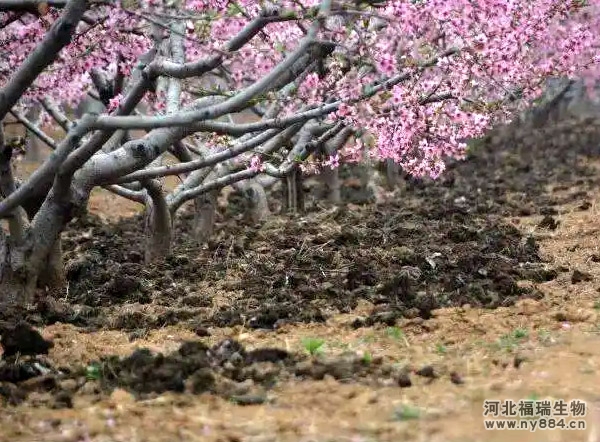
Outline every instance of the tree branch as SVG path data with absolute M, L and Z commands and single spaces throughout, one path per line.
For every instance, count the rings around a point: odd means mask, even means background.
M 55 141 L 41 130 L 32 122 L 20 113 L 16 111 L 12 110 L 8 112 L 13 116 L 36 136 L 53 150 L 57 149 Z
M 0 121 L 0 191 L 4 197 L 9 195 L 14 192 L 16 187 L 12 169 L 11 160 L 13 151 L 12 147 L 5 144 L 4 128 Z M 17 244 L 23 240 L 26 228 L 28 224 L 27 215 L 21 207 L 9 214 L 9 227 L 10 235 Z
M 242 180 L 253 178 L 261 172 L 248 169 L 247 169 L 217 178 L 209 182 L 196 187 L 192 189 L 181 192 L 177 199 L 177 208 L 184 202 L 194 198 L 212 190 L 220 189 L 226 186 Z
M 344 142 L 346 141 L 348 136 L 344 130 L 343 124 L 339 123 L 322 134 L 318 139 L 310 141 L 307 143 L 299 142 L 288 155 L 288 157 L 278 168 L 269 163 L 264 163 L 265 169 L 264 173 L 277 178 L 283 178 L 287 176 L 297 164 L 305 159 L 318 148 L 322 147 L 326 142 L 339 134 L 344 136 Z
M 240 49 L 262 30 L 269 23 L 285 21 L 295 19 L 295 17 L 289 16 L 282 16 L 277 8 L 270 10 L 265 10 L 247 25 L 233 38 L 225 45 L 218 55 L 192 62 L 183 64 L 166 60 L 161 61 L 157 61 L 153 64 L 153 68 L 157 74 L 183 79 L 195 76 L 199 76 L 216 68 L 223 63 L 225 56 Z
M 172 214 L 185 202 L 209 191 L 219 189 L 227 185 L 233 184 L 240 181 L 253 178 L 261 172 L 248 169 L 228 174 L 229 169 L 222 163 L 218 166 L 222 166 L 220 174 L 221 176 L 204 184 L 199 184 L 206 175 L 196 177 L 195 175 L 200 173 L 200 171 L 196 172 L 189 177 L 168 196 L 167 201 L 170 207 Z M 261 149 L 257 149 L 262 154 L 267 155 L 276 150 L 286 143 L 299 131 L 303 128 L 303 125 L 297 125 L 287 129 L 267 142 Z
M 19 67 L 10 79 L 0 90 L 0 120 L 4 119 L 9 110 L 14 106 L 23 94 L 47 66 L 54 62 L 61 50 L 70 43 L 73 34 L 87 7 L 87 0 L 69 0 L 60 18 L 53 23 L 41 42 Z
M 143 191 L 137 191 L 125 188 L 125 187 L 117 185 L 107 185 L 102 188 L 115 194 L 138 203 L 142 204 L 146 204 L 146 193 Z
M 150 129 L 187 126 L 200 121 L 215 119 L 227 114 L 240 111 L 247 107 L 250 101 L 260 95 L 272 90 L 279 78 L 286 74 L 303 55 L 316 43 L 311 40 L 305 39 L 300 44 L 298 48 L 263 78 L 234 96 L 210 107 L 195 111 L 191 110 L 170 115 L 155 117 L 128 117 L 100 116 L 92 127 L 96 129 Z
M 83 118 L 67 135 L 41 166 L 35 170 L 25 183 L 20 186 L 17 190 L 5 198 L 0 204 L 0 217 L 4 217 L 16 207 L 22 204 L 34 192 L 47 185 L 48 180 L 52 180 L 55 174 L 69 153 L 76 147 L 83 136 L 88 131 L 90 122 L 93 117 L 89 116 Z
M 212 155 L 202 158 L 174 165 L 170 165 L 137 171 L 116 180 L 115 183 L 124 183 L 162 176 L 175 175 L 186 173 L 203 168 L 213 166 L 221 162 L 235 157 L 249 150 L 262 144 L 278 134 L 279 130 L 271 130 L 257 136 L 245 142 Z
M 60 110 L 56 104 L 46 97 L 40 100 L 40 102 L 46 111 L 59 125 L 66 133 L 71 129 L 72 123 Z

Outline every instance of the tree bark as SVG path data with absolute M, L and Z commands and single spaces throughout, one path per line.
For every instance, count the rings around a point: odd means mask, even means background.
M 302 185 L 302 180 L 301 171 L 295 166 L 283 180 L 283 208 L 284 212 L 293 213 L 302 213 L 305 207 L 304 196 Z
M 37 136 L 32 132 L 26 128 L 26 147 L 25 160 L 28 162 L 39 162 L 42 158 L 42 152 L 41 143 Z M 26 112 L 25 116 L 34 123 L 39 126 L 41 121 L 41 110 L 39 106 L 33 106 Z
M 194 199 L 194 204 L 195 208 L 193 230 L 194 236 L 200 245 L 205 244 L 212 235 L 214 231 L 216 216 L 216 209 L 217 199 L 219 192 L 217 189 L 206 193 Z
M 146 237 L 145 262 L 150 263 L 158 259 L 167 257 L 171 250 L 172 226 L 171 216 L 168 206 L 162 193 L 162 187 L 158 181 L 150 180 L 143 183 L 148 193 L 148 198 L 146 204 L 146 218 L 145 231 Z
M 398 164 L 391 159 L 386 159 L 385 161 L 386 175 L 386 183 L 389 190 L 393 190 L 398 186 L 400 179 L 400 170 Z
M 66 280 L 64 269 L 64 265 L 62 249 L 62 242 L 60 236 L 56 241 L 47 257 L 46 258 L 44 267 L 41 270 L 37 282 L 37 287 L 40 288 L 53 291 L 61 289 L 64 287 Z
M 254 180 L 248 186 L 249 199 L 251 207 L 250 208 L 250 217 L 253 223 L 261 222 L 267 219 L 271 213 L 269 209 L 268 200 L 264 187 Z
M 10 237 L 0 230 L 0 309 L 7 310 L 16 307 L 22 307 L 32 303 L 34 300 L 37 280 L 36 273 L 30 264 L 28 259 L 29 251 L 25 245 L 21 244 L 14 244 Z

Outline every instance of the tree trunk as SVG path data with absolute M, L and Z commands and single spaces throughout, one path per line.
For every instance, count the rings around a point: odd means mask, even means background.
M 145 236 L 146 238 L 145 257 L 145 263 L 147 264 L 159 259 L 168 256 L 171 250 L 171 224 L 170 217 L 165 221 L 164 214 L 160 214 L 160 211 L 156 209 L 153 203 L 149 203 L 146 208 Z
M 168 206 L 162 193 L 162 185 L 156 180 L 150 180 L 143 183 L 148 193 L 148 198 L 146 203 L 145 230 L 146 235 L 145 262 L 148 263 L 158 259 L 167 257 L 171 251 L 172 224 L 171 215 Z
M 239 187 L 243 191 L 248 203 L 248 209 L 247 213 L 251 222 L 258 223 L 264 221 L 271 213 L 269 209 L 267 196 L 264 187 L 256 180 L 251 180 L 248 182 L 241 182 Z
M 0 231 L 0 310 L 8 309 L 16 307 L 21 307 L 33 303 L 37 280 L 37 274 L 33 271 L 29 265 L 29 250 L 23 245 L 14 244 L 4 231 Z
M 42 160 L 42 151 L 41 142 L 37 136 L 32 132 L 26 128 L 26 141 L 25 160 L 28 162 L 37 162 Z M 41 110 L 40 106 L 32 106 L 26 112 L 25 116 L 36 125 L 40 126 L 41 120 Z
M 333 204 L 341 204 L 341 194 L 339 174 L 339 168 L 332 169 L 326 166 L 321 173 L 321 179 L 325 189 L 325 197 L 327 201 Z
M 293 213 L 302 213 L 305 208 L 304 194 L 303 192 L 301 171 L 295 166 L 283 180 L 283 208 L 284 212 Z
M 206 193 L 194 199 L 195 208 L 193 229 L 194 235 L 199 244 L 205 244 L 214 232 L 216 213 L 216 207 L 219 191 L 215 190 Z
M 391 159 L 385 159 L 386 175 L 386 183 L 389 190 L 395 189 L 398 185 L 400 180 L 400 169 L 397 163 L 396 163 Z
M 26 306 L 35 302 L 36 289 L 41 289 L 54 291 L 63 289 L 65 281 L 61 242 L 57 240 L 42 266 L 34 266 L 31 261 L 31 247 L 24 245 L 16 245 L 10 238 L 3 234 L 0 247 L 0 309 Z
M 40 288 L 53 291 L 61 289 L 65 286 L 66 279 L 64 271 L 64 265 L 62 249 L 62 242 L 60 236 L 53 246 L 46 260 L 45 265 L 41 270 L 38 278 L 37 285 Z

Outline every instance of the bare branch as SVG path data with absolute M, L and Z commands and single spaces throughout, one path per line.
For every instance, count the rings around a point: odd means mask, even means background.
M 336 136 L 342 135 L 344 143 L 352 132 L 347 133 L 348 129 L 343 130 L 344 128 L 343 124 L 339 123 L 327 131 L 317 139 L 312 141 L 306 142 L 301 138 L 292 151 L 288 155 L 288 157 L 278 168 L 267 162 L 264 164 L 265 168 L 265 173 L 271 176 L 279 178 L 283 178 L 288 175 L 297 164 L 305 159 L 313 152 L 324 145 L 329 140 Z
M 46 111 L 61 127 L 65 132 L 69 131 L 73 123 L 67 118 L 65 114 L 61 112 L 57 105 L 51 101 L 52 100 L 46 97 L 40 100 L 40 102 Z
M 108 154 L 100 154 L 86 158 L 87 163 L 77 172 L 79 176 L 86 179 L 90 186 L 110 183 L 118 177 L 135 171 L 149 164 L 165 152 L 176 142 L 191 134 L 190 129 L 186 128 L 177 127 L 173 128 L 153 130 L 141 139 L 133 140 L 126 143 L 120 148 Z M 196 102 L 196 107 L 209 106 L 215 101 L 216 97 L 206 97 Z M 78 170 L 79 165 L 72 170 Z M 70 159 L 65 162 L 65 167 Z
M 47 145 L 53 150 L 57 149 L 56 148 L 56 144 L 52 138 L 47 135 L 32 122 L 17 111 L 12 110 L 8 112 L 12 115 L 22 124 Z
M 198 169 L 213 166 L 221 162 L 232 158 L 238 155 L 262 144 L 278 134 L 279 130 L 271 130 L 263 133 L 245 142 L 212 155 L 206 157 L 175 165 L 168 165 L 145 170 L 140 170 L 125 176 L 115 181 L 117 183 L 124 183 L 162 176 L 175 175 L 191 172 Z
M 172 213 L 178 209 L 183 203 L 190 199 L 194 198 L 197 194 L 189 193 L 193 190 L 195 190 L 200 183 L 205 179 L 209 172 L 197 171 L 192 174 L 168 196 L 167 201 L 168 202 Z M 292 138 L 296 133 L 302 129 L 303 125 L 299 124 L 287 129 L 265 143 L 258 151 L 263 154 L 268 154 L 278 149 Z M 224 165 L 223 171 L 228 170 Z
M 116 128 L 127 129 L 154 129 L 159 128 L 188 126 L 196 122 L 219 118 L 224 115 L 242 110 L 247 107 L 252 99 L 271 90 L 280 78 L 285 75 L 306 52 L 317 43 L 306 39 L 301 42 L 298 48 L 268 74 L 252 85 L 230 98 L 212 106 L 195 111 L 191 110 L 171 115 L 155 117 L 128 117 L 100 116 L 93 125 L 95 129 L 112 129 Z
M 228 185 L 230 185 L 236 182 L 252 178 L 261 173 L 250 169 L 246 169 L 241 171 L 237 172 L 217 178 L 209 182 L 189 190 L 183 191 L 180 195 L 178 199 L 184 202 L 194 198 L 212 190 L 220 189 Z
M 108 186 L 103 186 L 103 188 L 115 194 L 138 203 L 142 204 L 146 204 L 146 193 L 143 191 L 137 191 L 125 188 L 125 187 L 117 185 L 106 185 Z
M 55 174 L 67 156 L 77 145 L 79 141 L 88 130 L 90 122 L 94 118 L 90 116 L 82 118 L 78 125 L 73 128 L 41 166 L 33 172 L 26 182 L 15 191 L 5 198 L 0 204 L 0 217 L 4 217 L 15 208 L 20 205 L 34 192 L 47 185 L 48 180 L 52 180 Z
M 111 137 L 111 132 L 98 132 L 81 148 L 71 154 L 66 160 L 61 168 L 61 173 L 66 174 L 73 174 L 95 154 Z M 151 79 L 146 76 L 142 75 L 139 80 L 132 85 L 116 111 L 116 115 L 126 115 L 132 112 L 144 96 L 149 89 L 152 83 Z M 90 123 L 94 121 L 96 117 L 87 116 Z M 152 50 L 150 56 L 154 56 L 156 50 Z

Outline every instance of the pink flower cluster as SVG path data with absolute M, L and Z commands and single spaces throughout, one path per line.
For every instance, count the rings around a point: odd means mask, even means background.
M 251 157 L 250 164 L 250 169 L 257 172 L 261 172 L 264 171 L 265 167 L 263 163 L 262 164 L 262 160 L 258 155 L 254 155 Z
M 600 0 L 452 0 L 388 0 L 380 7 L 341 1 L 332 2 L 328 18 L 322 20 L 317 39 L 335 44 L 335 51 L 324 61 L 321 70 L 306 76 L 294 95 L 288 97 L 283 111 L 292 115 L 307 105 L 316 105 L 337 100 L 341 102 L 328 118 L 346 121 L 364 134 L 327 161 L 328 166 L 336 168 L 340 161 L 360 161 L 365 151 L 377 159 L 393 159 L 411 174 L 436 177 L 443 171 L 445 158 L 464 156 L 467 139 L 479 136 L 492 125 L 509 119 L 542 93 L 544 81 L 551 77 L 583 77 L 589 85 L 599 77 Z M 186 20 L 185 46 L 187 62 L 215 54 L 270 2 L 259 0 L 188 0 L 184 8 L 174 11 L 166 7 L 162 0 L 144 0 L 138 6 L 96 5 L 87 13 L 98 21 L 93 25 L 81 23 L 72 42 L 55 63 L 39 77 L 22 101 L 22 106 L 33 99 L 49 96 L 66 105 L 74 106 L 92 85 L 89 71 L 96 68 L 113 74 L 118 70 L 128 76 L 141 57 L 153 45 L 152 22 L 168 16 L 179 16 Z M 226 89 L 238 90 L 255 82 L 273 69 L 301 40 L 314 19 L 314 8 L 320 5 L 320 0 L 282 0 L 275 2 L 281 13 L 295 14 L 296 19 L 271 23 L 240 50 L 227 56 L 224 65 Z M 10 13 L 0 13 L 0 83 L 5 83 L 41 39 L 61 11 L 51 8 L 48 14 L 40 18 L 26 14 L 9 24 Z M 164 112 L 164 97 L 148 96 L 147 100 L 156 112 Z M 121 97 L 110 100 L 109 110 L 116 109 Z M 251 162 L 253 168 L 262 167 L 257 156 Z M 390 84 L 374 93 L 374 88 L 386 81 Z M 162 39 L 168 37 L 168 29 L 163 29 Z

